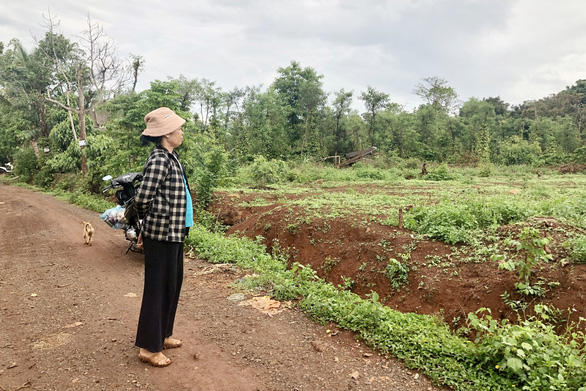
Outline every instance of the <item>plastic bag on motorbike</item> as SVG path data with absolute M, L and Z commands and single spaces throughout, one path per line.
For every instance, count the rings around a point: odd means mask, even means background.
M 118 205 L 116 207 L 108 209 L 104 213 L 100 215 L 100 218 L 113 229 L 123 229 L 127 227 L 125 215 L 125 210 L 122 206 Z

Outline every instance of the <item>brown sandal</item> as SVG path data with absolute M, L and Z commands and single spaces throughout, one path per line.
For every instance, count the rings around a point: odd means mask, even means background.
M 155 367 L 165 367 L 171 364 L 172 363 L 171 359 L 166 356 L 160 352 L 154 353 L 152 353 L 148 355 L 144 355 L 139 352 L 138 356 L 141 361 L 149 364 Z
M 169 337 L 164 340 L 164 344 L 163 344 L 165 349 L 179 348 L 180 347 L 184 344 L 183 343 L 181 340 Z

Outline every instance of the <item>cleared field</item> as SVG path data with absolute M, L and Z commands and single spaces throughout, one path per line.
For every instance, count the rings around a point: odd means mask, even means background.
M 218 194 L 213 209 L 218 218 L 230 227 L 226 233 L 265 238 L 261 241 L 273 252 L 286 257 L 289 263 L 297 262 L 311 266 L 322 278 L 364 297 L 375 291 L 383 304 L 401 311 L 437 315 L 454 328 L 466 333 L 466 315 L 481 308 L 490 308 L 494 317 L 516 320 L 519 313 L 531 314 L 534 304 L 545 303 L 556 309 L 560 326 L 569 320 L 577 322 L 586 314 L 586 291 L 586 179 L 585 175 L 524 175 L 435 182 L 418 180 L 354 182 L 350 183 L 318 181 L 307 185 L 277 186 L 270 190 L 228 189 Z M 525 275 L 521 273 L 532 250 L 534 259 Z M 534 239 L 522 236 L 527 230 L 535 235 Z M 524 243 L 533 248 L 516 248 Z M 519 283 L 525 283 L 525 290 L 519 288 Z M 404 214 L 400 225 L 399 210 Z

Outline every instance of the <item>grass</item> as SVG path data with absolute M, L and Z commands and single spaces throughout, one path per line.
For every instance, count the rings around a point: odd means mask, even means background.
M 278 299 L 285 300 L 297 299 L 299 307 L 319 322 L 336 322 L 339 326 L 359 333 L 365 342 L 382 352 L 402 359 L 408 367 L 420 369 L 437 383 L 449 386 L 456 390 L 499 390 L 522 389 L 526 385 L 537 381 L 553 390 L 585 390 L 574 385 L 586 382 L 586 363 L 582 351 L 575 346 L 575 342 L 558 337 L 550 329 L 547 335 L 549 348 L 558 358 L 552 370 L 547 362 L 538 368 L 530 368 L 535 375 L 529 380 L 522 372 L 503 372 L 498 365 L 487 366 L 486 362 L 498 362 L 499 353 L 487 348 L 485 339 L 475 343 L 453 334 L 445 323 L 435 317 L 410 313 L 404 314 L 382 305 L 374 292 L 369 299 L 363 299 L 347 290 L 339 289 L 319 278 L 311 268 L 297 263 L 289 270 L 282 259 L 273 258 L 260 243 L 246 238 L 229 237 L 211 232 L 200 226 L 195 226 L 186 242 L 193 247 L 200 257 L 214 263 L 232 262 L 245 269 L 251 269 L 254 273 L 243 282 L 247 289 L 267 290 Z M 525 323 L 526 340 L 538 345 L 541 331 Z M 491 321 L 490 325 L 499 331 L 501 339 L 506 342 L 517 329 L 497 328 Z M 560 371 L 570 373 L 572 377 L 565 377 L 563 382 L 558 380 L 550 381 L 550 377 Z M 572 363 L 563 363 L 562 352 L 572 351 Z M 476 325 L 483 325 L 482 320 L 477 319 Z
M 298 306 L 319 322 L 336 322 L 342 327 L 357 332 L 363 340 L 383 353 L 400 358 L 408 367 L 420 369 L 438 384 L 447 385 L 456 390 L 486 390 L 537 389 L 586 391 L 586 362 L 580 332 L 558 337 L 541 319 L 529 319 L 518 328 L 498 322 L 488 316 L 469 317 L 469 326 L 478 332 L 479 339 L 472 341 L 453 334 L 448 326 L 436 317 L 414 314 L 403 314 L 381 304 L 376 293 L 365 299 L 318 278 L 314 270 L 296 263 L 288 270 L 284 257 L 272 257 L 258 240 L 225 236 L 221 233 L 213 233 L 198 225 L 193 228 L 186 242 L 193 247 L 201 258 L 217 263 L 231 262 L 254 272 L 241 283 L 248 289 L 267 291 L 280 300 L 296 300 Z M 347 170 L 302 167 L 294 169 L 293 182 L 273 185 L 274 190 L 255 191 L 254 205 L 277 205 L 287 212 L 287 218 L 292 227 L 320 218 L 326 225 L 328 219 L 351 215 L 361 216 L 357 221 L 376 221 L 391 224 L 397 223 L 398 208 L 411 204 L 416 206 L 405 214 L 405 224 L 418 233 L 439 238 L 449 243 L 477 243 L 480 237 L 504 224 L 526 220 L 536 215 L 552 216 L 565 221 L 580 229 L 586 228 L 586 175 L 557 176 L 546 173 L 538 177 L 530 170 L 519 169 L 479 179 L 474 171 L 464 170 L 450 175 L 456 179 L 438 182 L 422 180 L 404 180 L 394 171 L 369 167 Z M 101 197 L 77 191 L 73 193 L 54 191 L 55 196 L 100 213 L 113 204 Z M 567 241 L 579 264 L 586 253 L 583 236 L 575 236 Z M 362 194 L 352 187 L 357 183 L 368 184 L 367 194 Z M 471 245 L 467 252 L 472 257 L 485 258 Z M 243 194 L 249 193 L 247 189 L 228 189 Z M 430 259 L 430 264 L 450 261 Z

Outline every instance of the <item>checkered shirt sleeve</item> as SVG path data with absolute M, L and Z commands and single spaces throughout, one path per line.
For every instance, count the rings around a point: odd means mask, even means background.
M 177 155 L 170 153 L 161 147 L 156 147 L 151 153 L 145 165 L 142 183 L 137 192 L 135 199 L 137 212 L 143 220 L 142 232 L 144 236 L 154 240 L 174 242 L 183 242 L 185 233 L 185 218 L 187 206 L 185 185 L 183 181 L 183 173 Z

